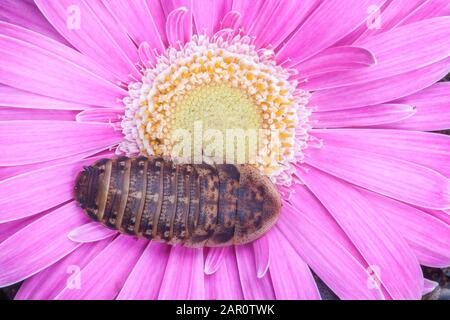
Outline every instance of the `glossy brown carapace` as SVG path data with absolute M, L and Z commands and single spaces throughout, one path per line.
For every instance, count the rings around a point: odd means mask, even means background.
M 170 244 L 180 243 L 188 247 L 215 247 L 248 243 L 260 237 L 274 225 L 278 218 L 281 204 L 280 197 L 275 187 L 270 180 L 250 165 L 239 165 L 175 164 L 167 159 L 142 157 L 134 158 L 121 157 L 114 159 L 103 159 L 84 169 L 77 177 L 75 188 L 75 198 L 86 213 L 93 219 L 119 232 Z

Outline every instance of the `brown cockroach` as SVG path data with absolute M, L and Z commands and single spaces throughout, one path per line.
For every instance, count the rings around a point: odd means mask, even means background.
M 250 165 L 240 165 L 176 164 L 168 159 L 139 157 L 135 158 L 120 157 L 115 159 L 103 159 L 84 169 L 77 177 L 75 188 L 75 198 L 89 217 L 119 232 L 170 244 L 182 244 L 188 247 L 215 247 L 246 244 L 260 237 L 274 225 L 278 218 L 281 205 L 280 196 L 270 179 L 260 174 L 258 170 Z

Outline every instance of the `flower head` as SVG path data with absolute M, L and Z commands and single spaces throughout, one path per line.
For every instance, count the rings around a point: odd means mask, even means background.
M 431 132 L 450 128 L 449 83 L 436 83 L 450 71 L 450 19 L 447 1 L 321 0 L 252 1 L 242 0 L 93 1 L 75 0 L 46 1 L 0 0 L 0 288 L 25 280 L 15 298 L 26 299 L 320 299 L 313 272 L 341 299 L 418 299 L 434 285 L 423 277 L 420 266 L 444 267 L 450 265 L 450 137 Z M 117 155 L 165 156 L 179 161 L 248 162 L 273 181 L 283 201 L 279 221 L 267 234 L 248 245 L 194 249 L 137 239 L 108 229 L 88 219 L 72 198 L 76 174 L 86 165 Z

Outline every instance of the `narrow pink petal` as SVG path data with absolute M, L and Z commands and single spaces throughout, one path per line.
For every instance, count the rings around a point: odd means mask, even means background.
M 171 247 L 167 245 L 153 242 L 150 242 L 139 259 L 122 288 L 117 298 L 119 300 L 142 300 L 157 299 L 169 257 Z
M 431 210 L 427 209 L 426 212 L 434 217 L 435 217 L 444 222 L 449 226 L 450 226 L 450 210 L 445 210 L 441 211 L 437 210 Z
M 248 33 L 253 36 L 255 36 L 255 43 L 259 48 L 270 47 L 277 48 L 292 32 L 294 32 L 303 20 L 317 4 L 317 0 L 305 0 L 300 2 L 296 0 L 286 0 L 284 1 L 272 0 L 262 2 L 264 3 L 259 12 L 257 17 Z M 289 24 L 285 22 L 289 20 Z
M 378 63 L 369 68 L 339 72 L 335 72 L 330 75 L 324 75 L 310 78 L 304 87 L 308 89 L 320 90 L 345 86 L 367 83 L 413 71 L 440 61 L 446 58 L 450 55 L 450 24 L 450 17 L 440 17 L 433 19 L 425 20 L 395 29 L 370 38 L 362 42 L 358 43 L 358 46 L 365 48 L 374 54 Z M 414 37 L 410 36 L 412 33 Z
M 444 77 L 450 68 L 450 57 L 438 63 L 399 75 L 384 79 L 377 80 L 359 85 L 352 85 L 338 88 L 323 90 L 314 93 L 310 101 L 310 106 L 317 106 L 319 111 L 324 111 L 341 110 L 379 104 L 391 101 L 408 96 L 430 86 Z M 415 79 L 415 81 L 407 81 L 411 79 Z
M 101 150 L 107 147 L 112 146 L 120 142 L 123 136 L 120 132 L 114 131 L 114 128 L 108 124 L 100 124 L 82 123 L 70 121 L 0 121 L 0 140 L 2 147 L 2 153 L 0 157 L 0 165 L 23 165 L 62 158 L 92 150 Z
M 117 234 L 117 230 L 112 230 L 96 222 L 91 222 L 77 227 L 69 232 L 68 237 L 71 240 L 78 243 L 90 243 L 95 242 L 106 239 L 112 237 Z
M 381 155 L 376 153 L 351 149 L 334 147 L 326 144 L 320 149 L 310 149 L 310 157 L 306 158 L 306 163 L 311 165 L 334 176 L 389 197 L 415 205 L 427 208 L 436 209 L 443 209 L 450 208 L 450 180 L 437 172 L 423 166 L 410 162 L 398 159 L 392 156 Z
M 55 298 L 57 294 L 65 288 L 69 287 L 73 290 L 77 290 L 78 286 L 82 286 L 83 275 L 79 272 L 108 245 L 111 239 L 82 245 L 67 256 L 41 272 L 26 280 L 21 286 L 15 297 L 15 300 L 50 300 Z
M 55 299 L 60 300 L 102 300 L 113 299 L 117 296 L 129 275 L 149 241 L 138 240 L 128 236 L 120 235 L 113 241 L 84 267 L 80 270 L 81 280 L 80 288 L 74 289 L 66 286 L 62 291 L 58 293 Z
M 147 5 L 151 14 L 152 18 L 165 45 L 167 45 L 168 44 L 166 36 L 166 15 L 161 1 L 147 0 L 146 1 Z M 165 5 L 166 4 L 170 1 L 164 1 Z
M 291 59 L 290 65 L 294 65 L 299 63 L 327 48 L 352 31 L 367 18 L 367 8 L 371 5 L 381 5 L 385 0 L 351 0 L 343 2 L 338 0 L 323 1 L 320 6 L 313 12 L 303 24 L 280 50 L 277 54 L 277 61 L 282 62 L 287 59 Z
M 187 9 L 185 7 L 181 7 L 171 12 L 167 18 L 166 33 L 169 44 L 173 47 L 177 48 L 181 45 L 186 42 L 184 36 L 185 32 L 185 28 L 184 23 L 186 18 L 189 14 Z
M 37 170 L 39 169 L 51 167 L 57 165 L 66 163 L 90 157 L 99 153 L 103 151 L 102 149 L 96 150 L 86 151 L 79 154 L 66 157 L 55 160 L 46 161 L 33 164 L 14 166 L 0 167 L 0 181 L 22 174 Z M 107 152 L 102 154 L 105 158 L 114 156 L 114 152 L 108 150 Z
M 44 168 L 29 172 L 1 181 L 0 205 L 1 209 L 0 214 L 0 222 L 6 222 L 20 219 L 34 215 L 63 203 L 73 198 L 73 190 L 76 176 L 82 169 L 83 165 L 90 165 L 101 157 L 88 159 L 79 160 Z M 82 213 L 81 208 L 78 212 Z
M 238 30 L 238 27 L 240 24 L 242 16 L 240 12 L 236 11 L 231 11 L 226 14 L 221 22 L 220 29 L 227 29 Z
M 67 43 L 63 37 L 51 26 L 32 1 L 4 0 L 0 2 L 0 20 L 18 25 L 27 29 L 37 32 L 62 43 Z
M 380 105 L 370 106 L 345 110 L 322 112 L 313 112 L 310 119 L 314 122 L 313 126 L 316 128 L 335 128 L 358 127 L 363 127 L 381 125 L 389 125 L 409 118 L 416 114 L 416 109 L 410 105 L 404 104 L 382 104 Z
M 90 108 L 89 106 L 61 100 L 32 93 L 14 88 L 0 85 L 0 106 L 3 107 L 28 108 L 32 109 L 65 110 L 82 110 Z
M 450 16 L 450 3 L 446 0 L 426 0 L 423 4 L 419 6 L 413 11 L 398 23 L 397 26 L 406 25 L 415 22 L 436 17 L 445 16 Z
M 244 298 L 242 291 L 236 259 L 235 253 L 233 247 L 224 247 L 223 261 L 218 270 L 213 274 L 205 276 L 205 286 L 206 298 L 210 300 L 212 299 L 219 300 L 243 300 Z
M 108 123 L 119 122 L 124 113 L 124 109 L 110 108 L 98 108 L 92 109 L 85 110 L 81 112 L 76 115 L 76 120 L 80 122 Z
M 108 1 L 102 0 L 103 4 L 109 9 L 119 23 L 122 24 L 125 29 L 136 44 L 146 41 L 152 46 L 150 47 L 157 49 L 161 53 L 164 51 L 165 47 L 155 22 L 150 12 L 147 1 L 143 0 L 133 1 L 132 5 L 123 1 Z
M 40 34 L 13 24 L 0 21 L 1 30 L 0 34 L 29 43 L 53 53 L 97 75 L 112 82 L 117 82 L 118 78 L 108 70 L 104 68 L 93 60 L 72 48 L 52 39 Z
M 450 168 L 448 164 L 450 161 L 450 137 L 442 134 L 428 133 L 415 131 L 372 129 L 337 129 L 335 130 L 314 130 L 314 136 L 323 140 L 325 144 L 335 147 L 355 149 L 394 157 L 398 159 L 416 163 L 435 170 L 450 178 Z
M 220 268 L 223 263 L 223 257 L 226 252 L 226 251 L 225 247 L 220 247 L 216 248 L 210 248 L 207 253 L 205 263 L 204 270 L 205 274 L 209 275 L 213 274 Z
M 92 58 L 104 67 L 110 70 L 123 81 L 127 81 L 130 73 L 139 74 L 135 66 L 138 58 L 136 48 L 132 42 L 117 24 L 114 19 L 101 4 L 100 2 L 94 1 L 87 2 L 83 0 L 62 0 L 57 2 L 36 0 L 36 4 L 56 30 L 62 35 L 77 49 L 81 52 Z M 69 12 L 70 14 L 68 18 L 68 9 L 74 8 L 74 12 Z
M 157 54 L 153 48 L 146 42 L 145 41 L 140 43 L 138 50 L 140 60 L 146 68 L 152 68 L 155 64 L 157 60 Z
M 441 82 L 443 83 L 438 83 L 415 94 L 396 101 L 395 103 L 404 103 L 412 105 L 416 108 L 416 114 L 412 117 L 396 123 L 391 124 L 385 127 L 410 130 L 433 131 L 445 130 L 450 128 L 450 82 Z
M 72 202 L 46 215 L 22 229 L 0 244 L 0 270 L 2 270 L 0 277 L 0 287 L 4 287 L 21 281 L 52 265 L 59 260 L 77 248 L 80 245 L 71 241 L 67 237 L 68 231 L 78 225 L 85 223 L 86 219 L 78 210 L 75 204 Z
M 272 257 L 270 267 L 270 273 L 275 293 L 276 298 L 282 300 L 320 300 L 321 298 L 316 283 L 308 266 L 299 256 L 276 227 L 266 237 L 270 239 L 271 253 Z
M 161 5 L 164 12 L 167 18 L 166 21 L 166 33 L 169 44 L 174 43 L 174 39 L 170 40 L 167 31 L 168 25 L 172 15 L 179 16 L 175 20 L 179 21 L 178 25 L 177 40 L 183 44 L 191 40 L 192 35 L 193 31 L 193 15 L 192 0 L 168 0 L 166 1 L 161 1 Z M 181 9 L 186 12 L 183 14 L 179 13 L 180 10 Z M 176 10 L 178 13 L 174 13 Z
M 375 273 L 392 298 L 397 299 L 420 299 L 423 287 L 423 278 L 419 264 L 414 254 L 406 242 L 372 206 L 367 198 L 350 185 L 310 167 L 308 172 L 298 171 L 299 176 L 324 205 L 356 246 Z
M 271 262 L 271 255 L 269 241 L 268 237 L 261 237 L 252 243 L 255 259 L 257 275 L 258 278 L 263 278 L 266 274 L 269 269 L 269 266 Z
M 296 68 L 299 72 L 298 77 L 304 79 L 315 75 L 338 71 L 358 69 L 375 65 L 377 62 L 375 55 L 370 51 L 364 48 L 347 46 L 343 46 L 339 47 L 334 47 L 326 49 L 317 55 L 297 65 Z
M 429 294 L 430 293 L 434 291 L 439 285 L 438 283 L 427 279 L 424 279 L 424 286 L 423 295 Z
M 243 33 L 248 34 L 253 24 L 257 22 L 261 10 L 265 3 L 265 1 L 263 0 L 247 1 L 249 0 L 233 0 L 233 4 L 232 7 L 233 11 L 239 12 L 241 15 L 240 26 L 239 28 Z
M 6 36 L 0 35 L 0 59 L 3 63 L 0 66 L 0 82 L 13 87 L 54 98 L 85 104 L 105 106 L 118 106 L 117 99 L 122 97 L 127 94 L 123 89 L 80 66 L 52 52 L 26 42 Z
M 343 243 L 337 240 L 324 229 L 321 224 L 312 220 L 314 216 L 314 212 L 301 211 L 292 207 L 292 206 L 285 202 L 283 206 L 283 212 L 276 226 L 300 256 L 339 298 L 346 300 L 363 299 L 383 299 L 383 295 L 378 287 L 375 286 L 369 287 L 370 276 L 367 270 L 367 266 L 362 264 L 358 259 L 345 248 Z
M 384 214 L 389 225 L 395 226 L 395 230 L 406 240 L 421 264 L 426 266 L 443 268 L 450 265 L 450 228 L 446 223 L 423 211 L 400 202 L 363 190 L 362 193 L 367 197 L 378 212 Z
M 268 272 L 261 278 L 257 278 L 257 267 L 253 249 L 251 244 L 248 245 L 236 246 L 235 249 L 240 280 L 245 301 L 246 300 L 275 300 L 275 295 L 269 272 Z
M 46 212 L 30 217 L 4 223 L 0 223 L 0 243 L 12 236 L 12 235 L 25 227 L 40 218 L 44 215 L 48 213 L 49 212 Z
M 354 42 L 358 43 L 365 39 L 373 37 L 378 34 L 385 33 L 390 30 L 394 28 L 402 19 L 408 15 L 423 3 L 426 1 L 424 0 L 410 0 L 406 2 L 402 0 L 390 0 L 385 8 L 380 12 L 381 16 L 381 22 L 379 28 L 374 27 L 372 28 L 366 28 L 365 32 Z
M 193 12 L 195 24 L 197 30 L 197 34 L 205 34 L 211 37 L 212 35 L 220 29 L 222 20 L 225 16 L 231 9 L 232 5 L 232 1 L 228 0 L 193 0 Z
M 74 121 L 77 113 L 76 111 L 66 110 L 54 110 L 34 109 L 30 109 L 10 107 L 0 107 L 0 119 L 3 121 L 28 120 L 45 120 L 68 121 Z
M 158 297 L 158 299 L 165 300 L 199 300 L 204 299 L 205 294 L 204 287 L 204 282 L 203 249 L 193 249 L 180 246 L 176 246 L 172 248 L 163 279 Z

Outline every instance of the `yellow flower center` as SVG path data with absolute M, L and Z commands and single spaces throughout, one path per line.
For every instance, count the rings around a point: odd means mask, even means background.
M 207 162 L 224 163 L 250 163 L 274 180 L 289 168 L 291 163 L 297 161 L 307 142 L 306 124 L 309 114 L 305 107 L 308 100 L 308 93 L 296 90 L 296 83 L 289 80 L 290 73 L 274 63 L 272 52 L 268 50 L 256 50 L 247 40 L 237 37 L 231 40 L 215 39 L 212 43 L 208 37 L 198 36 L 178 51 L 171 47 L 159 60 L 155 67 L 146 71 L 141 83 L 130 84 L 129 97 L 124 100 L 127 110 L 122 126 L 126 139 L 120 150 L 126 153 L 138 152 L 147 155 L 167 156 L 189 163 Z

